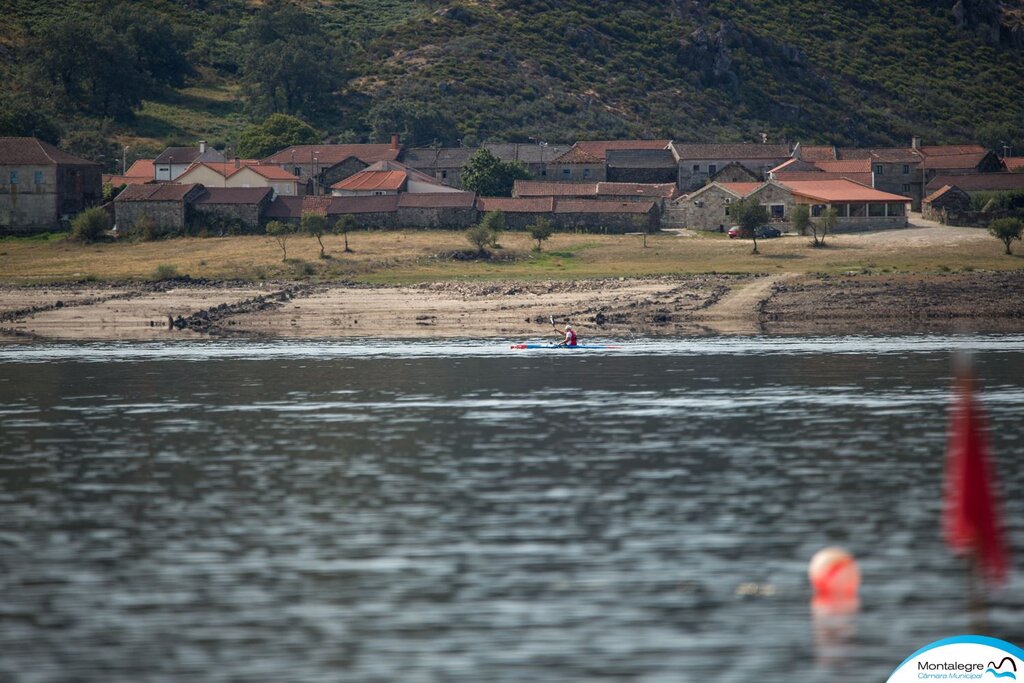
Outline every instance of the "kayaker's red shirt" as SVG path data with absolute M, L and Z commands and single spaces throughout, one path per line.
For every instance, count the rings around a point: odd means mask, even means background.
M 572 329 L 567 329 L 565 337 L 565 344 L 568 346 L 577 346 L 577 337 L 576 332 Z

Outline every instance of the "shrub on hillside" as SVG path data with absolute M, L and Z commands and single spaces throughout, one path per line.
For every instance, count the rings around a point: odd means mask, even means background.
M 71 238 L 77 241 L 89 243 L 103 238 L 110 227 L 110 219 L 106 211 L 95 206 L 80 213 L 71 221 Z

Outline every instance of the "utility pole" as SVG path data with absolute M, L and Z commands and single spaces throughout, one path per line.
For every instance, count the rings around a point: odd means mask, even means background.
M 122 155 L 122 176 L 126 175 L 126 154 L 130 146 L 123 146 Z

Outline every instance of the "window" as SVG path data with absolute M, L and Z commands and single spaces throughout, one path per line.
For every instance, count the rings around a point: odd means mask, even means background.
M 697 173 L 701 172 L 700 171 L 700 165 L 695 163 L 692 167 L 692 172 Z
M 911 188 L 910 184 L 903 184 L 902 187 L 902 192 L 907 193 L 911 192 Z
M 727 204 L 724 211 L 726 217 L 730 215 L 730 208 Z
M 541 177 L 545 177 L 547 176 L 547 172 L 546 169 L 542 169 L 540 173 Z
M 583 178 L 589 178 L 591 174 L 591 169 L 587 168 L 586 167 L 583 171 Z
M 302 175 L 302 171 L 301 167 L 295 166 L 293 170 L 293 174 L 296 176 L 300 176 Z
M 784 218 L 785 210 L 785 205 L 781 204 L 770 205 L 770 217 L 773 219 L 780 219 Z
M 443 179 L 447 179 L 448 175 L 448 174 L 447 170 L 442 170 L 441 177 L 442 181 Z
M 709 176 L 710 175 L 716 173 L 717 169 L 717 165 L 713 164 L 709 164 L 708 169 Z
M 851 203 L 849 206 L 849 217 L 857 218 L 861 218 L 866 216 L 866 205 L 862 203 L 855 204 Z
M 874 173 L 877 175 L 882 175 L 883 173 L 883 166 L 880 164 L 876 164 L 874 167 Z
M 910 165 L 908 164 L 904 164 L 903 167 L 903 174 L 906 175 L 910 173 Z
M 565 169 L 562 169 L 562 173 L 563 177 L 570 177 L 571 175 L 571 169 L 567 168 L 563 168 Z
M 889 203 L 888 206 L 888 216 L 904 216 L 905 205 L 901 203 Z
M 885 217 L 885 204 L 872 203 L 868 205 L 868 215 L 871 217 Z
M 34 181 L 36 185 L 42 185 L 44 181 L 44 171 L 35 171 L 34 176 Z
M 703 200 L 695 200 L 694 202 L 694 206 L 698 208 L 703 208 L 704 204 Z
M 10 183 L 12 186 L 18 184 L 18 171 L 11 171 L 10 174 Z
M 823 214 L 824 205 L 816 204 L 811 206 L 810 213 L 812 217 L 819 217 Z

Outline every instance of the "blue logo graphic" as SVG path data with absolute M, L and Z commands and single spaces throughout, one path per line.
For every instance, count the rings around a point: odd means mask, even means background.
M 997 678 L 1008 678 L 1012 680 L 1016 680 L 1015 672 L 1017 671 L 1016 662 L 1010 657 L 1004 657 L 997 666 L 993 661 L 988 662 L 988 667 L 985 672 L 991 674 Z M 1004 664 L 1008 664 L 1008 669 L 1012 667 L 1012 670 L 1002 671 L 1001 670 Z

